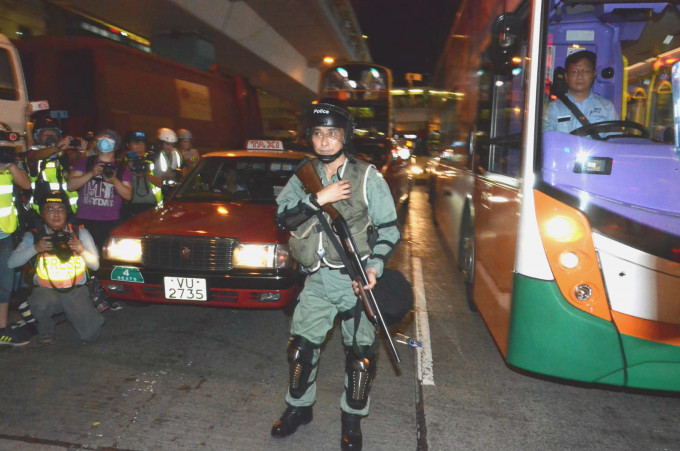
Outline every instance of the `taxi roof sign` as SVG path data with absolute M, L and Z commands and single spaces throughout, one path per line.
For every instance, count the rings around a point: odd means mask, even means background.
M 259 151 L 266 150 L 270 150 L 283 151 L 284 147 L 282 141 L 278 140 L 248 140 L 246 150 L 255 150 Z

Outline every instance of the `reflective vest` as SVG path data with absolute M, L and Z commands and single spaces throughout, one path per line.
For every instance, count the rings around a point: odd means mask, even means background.
M 147 180 L 154 196 L 156 199 L 157 205 L 160 206 L 163 204 L 163 197 L 161 188 L 156 186 L 151 182 Z M 154 172 L 154 164 L 153 162 L 149 162 L 149 164 L 150 172 L 155 175 Z
M 17 228 L 18 224 L 17 215 L 17 211 L 15 207 L 13 194 L 14 188 L 14 180 L 9 168 L 0 172 L 0 228 L 4 233 L 9 234 L 13 233 Z
M 35 196 L 36 184 L 39 178 L 48 183 L 50 191 L 60 191 L 64 193 L 68 196 L 72 211 L 76 213 L 77 209 L 78 193 L 69 191 L 67 187 L 67 174 L 56 161 L 52 160 L 46 162 L 40 161 L 41 168 L 44 163 L 44 168 L 38 172 L 38 176 L 34 178 L 31 178 L 31 186 L 34 193 L 30 201 L 34 209 L 39 213 L 39 206 L 36 202 Z M 61 178 L 61 186 L 59 183 L 59 172 L 62 171 Z
M 183 159 L 181 154 L 177 149 L 173 149 L 169 156 L 164 151 L 159 152 L 159 169 L 162 174 L 170 170 L 178 169 L 182 167 L 183 163 Z
M 347 222 L 357 247 L 358 253 L 362 260 L 371 254 L 368 235 L 369 228 L 372 224 L 368 211 L 367 198 L 365 194 L 367 177 L 372 166 L 360 160 L 348 161 L 341 175 L 343 179 L 350 181 L 352 189 L 349 201 L 339 201 L 332 204 L 337 209 Z M 323 230 L 316 215 L 314 215 L 292 231 L 289 243 L 293 257 L 310 272 L 315 271 L 323 264 L 333 268 L 342 268 L 344 265 L 334 246 Z M 315 161 L 318 174 L 323 170 L 321 161 Z M 330 225 L 330 219 L 327 214 L 323 214 Z
M 87 277 L 87 268 L 85 260 L 81 256 L 73 254 L 68 261 L 63 262 L 55 255 L 43 253 L 38 256 L 35 263 L 36 273 L 35 280 L 41 287 L 62 289 L 84 284 Z M 73 227 L 69 224 L 70 233 L 73 233 Z

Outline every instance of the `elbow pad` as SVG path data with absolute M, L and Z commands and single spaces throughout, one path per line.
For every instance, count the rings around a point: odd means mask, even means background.
M 317 212 L 301 200 L 293 209 L 286 209 L 282 212 L 276 215 L 276 224 L 279 229 L 286 231 L 294 230 L 308 219 L 314 215 Z

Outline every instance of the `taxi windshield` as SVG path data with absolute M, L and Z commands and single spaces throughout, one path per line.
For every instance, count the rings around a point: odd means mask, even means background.
M 298 161 L 293 159 L 258 157 L 207 157 L 202 159 L 197 168 L 182 183 L 178 188 L 173 200 L 189 201 L 218 201 L 275 204 L 275 200 L 296 168 Z

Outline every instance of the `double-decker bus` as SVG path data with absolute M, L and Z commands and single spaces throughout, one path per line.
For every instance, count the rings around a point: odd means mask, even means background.
M 350 111 L 356 121 L 356 131 L 355 136 L 359 138 L 382 138 L 391 137 L 393 125 L 391 89 L 392 85 L 392 76 L 389 68 L 369 63 L 350 62 L 350 63 L 329 66 L 322 71 L 318 98 L 321 102 L 328 101 L 344 107 Z
M 610 2 L 599 0 L 463 1 L 435 77 L 435 86 L 460 94 L 457 100 L 441 119 L 442 152 L 430 182 L 436 221 L 462 271 L 471 308 L 479 311 L 505 360 L 516 368 L 565 379 L 627 387 L 680 391 L 680 79 L 680 8 L 676 2 Z M 605 122 L 586 121 L 568 133 L 554 130 L 547 122 L 548 105 L 564 98 L 565 57 L 584 49 L 597 54 L 595 72 L 572 71 L 571 77 L 594 76 L 592 92 L 613 103 L 618 119 Z M 579 114 L 572 110 L 561 119 L 568 121 Z
M 322 71 L 317 101 L 332 103 L 343 107 L 350 111 L 355 120 L 356 128 L 352 141 L 353 152 L 360 158 L 374 164 L 383 175 L 390 187 L 391 193 L 397 203 L 406 204 L 409 199 L 412 182 L 408 164 L 410 153 L 404 143 L 393 138 L 392 81 L 391 69 L 370 63 L 348 62 L 348 63 L 329 66 Z

